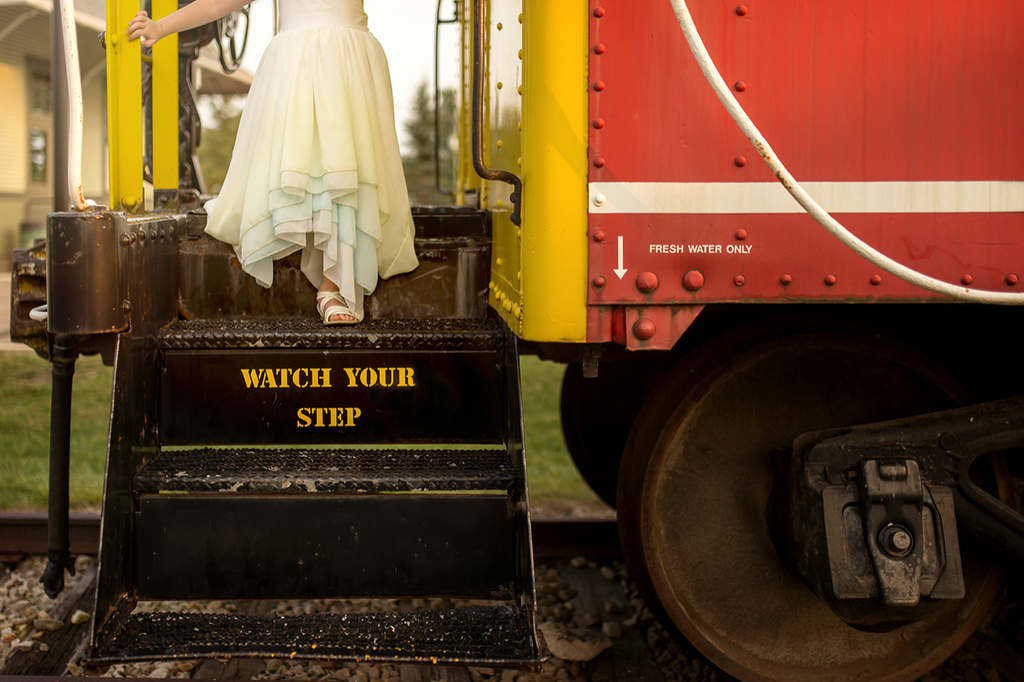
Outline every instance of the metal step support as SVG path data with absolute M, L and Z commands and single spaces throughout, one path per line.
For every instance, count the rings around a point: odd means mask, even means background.
M 111 425 L 103 505 L 96 615 L 86 661 L 97 663 L 189 657 L 289 657 L 537 666 L 544 658 L 535 625 L 535 597 L 516 338 L 500 321 L 457 303 L 440 319 L 397 319 L 386 314 L 356 326 L 326 328 L 315 318 L 218 307 L 211 316 L 174 320 L 167 305 L 175 300 L 182 315 L 195 294 L 194 276 L 222 270 L 223 261 L 198 248 L 131 256 L 142 235 L 118 240 L 129 255 L 125 274 L 127 329 L 116 334 Z M 394 614 L 247 617 L 133 612 L 139 600 L 339 599 L 448 597 L 474 599 L 472 607 Z M 483 258 L 443 257 L 465 301 Z M 433 212 L 417 220 L 464 229 L 487 214 Z M 416 240 L 422 257 L 450 246 L 438 231 Z M 401 303 L 419 284 L 392 282 L 390 296 Z M 182 240 L 189 236 L 191 215 L 177 222 Z M 419 296 L 440 298 L 444 292 L 423 290 Z M 303 293 L 288 282 L 287 298 Z M 473 232 L 473 253 L 484 238 Z

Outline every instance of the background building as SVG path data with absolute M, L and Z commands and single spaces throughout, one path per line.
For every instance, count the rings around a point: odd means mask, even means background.
M 0 169 L 0 269 L 9 269 L 11 250 L 43 235 L 46 214 L 54 210 L 53 201 L 53 131 L 50 77 L 50 13 L 52 8 L 49 0 L 0 0 Z M 107 203 L 105 60 L 98 36 L 105 29 L 104 0 L 76 0 L 76 5 L 84 110 L 83 189 L 86 197 L 102 204 Z M 239 94 L 247 92 L 252 77 L 241 70 L 229 76 L 221 72 L 215 45 L 205 47 L 198 61 L 200 94 Z

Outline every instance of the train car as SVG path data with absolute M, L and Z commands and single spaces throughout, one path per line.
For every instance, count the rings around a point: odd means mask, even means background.
M 188 142 L 175 117 L 177 53 L 153 54 L 152 156 L 144 148 L 138 45 L 108 40 L 110 209 L 51 215 L 48 245 L 16 256 L 14 332 L 50 357 L 64 396 L 77 352 L 101 352 L 116 367 L 97 606 L 89 659 L 96 663 L 180 656 L 279 656 L 536 664 L 545 656 L 536 628 L 517 357 L 526 352 L 567 363 L 561 409 L 566 442 L 585 479 L 617 510 L 623 550 L 648 603 L 721 669 L 742 680 L 911 680 L 939 664 L 973 633 L 1002 594 L 1007 567 L 1024 559 L 1020 455 L 1024 446 L 1024 368 L 1016 342 L 1024 301 L 1024 165 L 1021 134 L 1024 5 L 1010 0 L 951 3 L 800 0 L 467 0 L 457 3 L 462 71 L 455 206 L 416 209 L 420 271 L 381 284 L 363 324 L 339 332 L 291 315 L 311 293 L 294 263 L 279 262 L 269 294 L 241 274 L 228 247 L 205 238 L 198 189 L 187 183 Z M 266 621 L 131 613 L 138 599 L 405 596 L 489 597 L 495 605 L 391 619 Z M 58 590 L 67 551 L 60 534 L 60 477 L 50 503 L 56 532 L 47 587 Z M 45 259 L 47 321 L 29 322 L 28 309 L 36 304 Z M 111 37 L 138 8 L 108 2 Z M 152 159 L 154 200 L 144 201 L 143 158 Z

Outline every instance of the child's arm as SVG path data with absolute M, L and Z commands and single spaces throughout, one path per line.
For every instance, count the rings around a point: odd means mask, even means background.
M 245 6 L 252 0 L 197 0 L 155 22 L 150 19 L 145 11 L 140 11 L 129 23 L 127 32 L 131 41 L 141 37 L 143 46 L 149 47 L 163 37 L 209 23 Z

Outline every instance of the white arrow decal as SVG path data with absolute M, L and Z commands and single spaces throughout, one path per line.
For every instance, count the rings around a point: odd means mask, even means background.
M 623 278 L 627 271 L 623 266 L 623 236 L 618 236 L 617 242 L 618 246 L 618 268 L 614 270 L 615 273 L 620 280 Z

